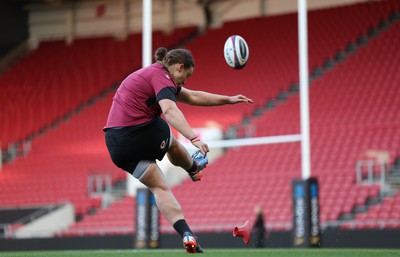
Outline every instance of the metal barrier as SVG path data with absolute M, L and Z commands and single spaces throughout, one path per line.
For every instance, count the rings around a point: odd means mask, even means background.
M 386 167 L 386 163 L 378 161 L 372 160 L 359 160 L 356 164 L 356 180 L 357 184 L 361 184 L 367 182 L 365 183 L 371 184 L 375 183 L 375 177 L 378 176 L 380 187 L 380 192 L 381 196 L 385 194 L 386 190 L 386 173 L 387 169 Z M 366 167 L 367 175 L 365 180 L 365 178 L 365 169 Z M 375 168 L 378 168 L 379 170 L 380 171 L 376 172 Z

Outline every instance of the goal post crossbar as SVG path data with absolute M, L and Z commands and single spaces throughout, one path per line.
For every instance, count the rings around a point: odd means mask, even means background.
M 257 137 L 237 139 L 220 140 L 207 142 L 209 148 L 226 148 L 233 147 L 250 146 L 270 144 L 284 143 L 297 142 L 301 141 L 301 134 L 293 134 L 291 135 L 281 135 L 275 136 Z M 189 143 L 185 143 L 184 146 L 189 149 L 195 147 Z

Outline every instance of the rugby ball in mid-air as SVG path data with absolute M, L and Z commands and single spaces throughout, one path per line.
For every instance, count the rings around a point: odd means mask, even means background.
M 249 50 L 248 46 L 246 42 L 241 36 L 237 35 L 233 35 L 228 38 L 225 43 L 224 48 L 224 56 L 226 61 L 229 66 L 235 69 L 239 69 L 243 68 L 246 64 L 248 60 L 249 56 Z

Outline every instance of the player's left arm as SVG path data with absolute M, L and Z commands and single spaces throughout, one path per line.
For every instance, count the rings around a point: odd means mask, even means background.
M 186 88 L 182 87 L 179 93 L 177 96 L 177 100 L 191 105 L 204 106 L 214 106 L 230 104 L 245 103 L 253 103 L 253 100 L 241 94 L 233 96 L 229 96 L 210 93 L 209 92 L 201 91 L 190 90 Z

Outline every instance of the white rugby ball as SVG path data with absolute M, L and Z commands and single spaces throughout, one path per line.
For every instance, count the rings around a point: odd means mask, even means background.
M 246 64 L 249 58 L 249 50 L 248 46 L 246 42 L 241 36 L 237 35 L 233 35 L 228 38 L 225 43 L 224 48 L 224 56 L 226 61 L 229 66 L 235 69 L 239 69 L 243 68 Z

